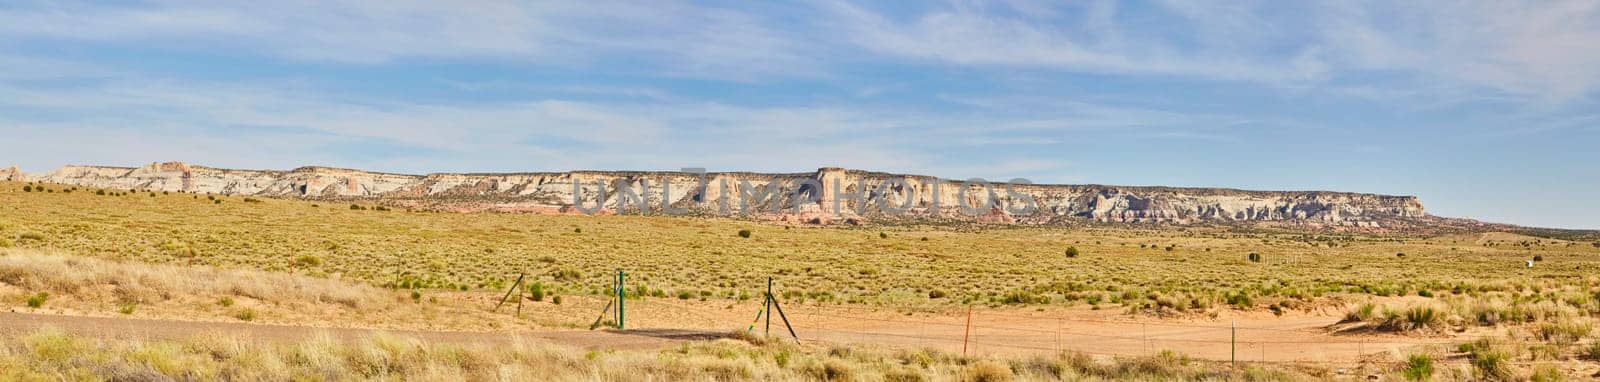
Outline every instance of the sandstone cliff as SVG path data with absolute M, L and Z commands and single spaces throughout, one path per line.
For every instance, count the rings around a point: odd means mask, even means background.
M 0 181 L 20 181 L 24 180 L 24 175 L 16 166 L 12 166 L 0 171 Z
M 590 213 L 602 203 L 605 213 L 640 212 L 661 213 L 668 207 L 698 214 L 748 214 L 765 218 L 815 223 L 884 219 L 929 218 L 1036 224 L 1083 222 L 1160 223 L 1179 224 L 1249 222 L 1335 227 L 1378 228 L 1429 218 L 1416 197 L 1316 191 L 1304 192 L 1251 191 L 1208 188 L 1139 187 L 1092 185 L 1009 185 L 997 183 L 988 189 L 970 185 L 964 193 L 958 181 L 928 177 L 829 168 L 807 173 L 775 174 L 732 172 L 700 174 L 673 172 L 582 171 L 529 173 L 404 175 L 322 167 L 304 167 L 288 171 L 229 170 L 169 162 L 138 167 L 68 166 L 46 173 L 22 175 L 25 180 L 104 188 L 171 191 L 332 200 L 371 200 L 404 207 L 441 210 L 565 213 Z M 982 206 L 991 197 L 997 202 L 993 207 L 964 209 L 959 206 Z M 761 197 L 770 184 L 780 197 Z M 1022 210 L 1027 205 L 1037 206 L 1035 211 Z

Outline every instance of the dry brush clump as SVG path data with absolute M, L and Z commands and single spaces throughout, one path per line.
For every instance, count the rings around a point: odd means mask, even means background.
M 244 297 L 272 305 L 315 304 L 337 305 L 353 311 L 378 311 L 390 305 L 395 301 L 390 292 L 373 287 L 336 280 L 250 270 L 230 269 L 206 266 L 180 266 L 116 261 L 28 250 L 0 249 L 0 283 L 31 293 L 49 293 L 56 296 L 69 296 L 85 301 L 114 301 L 121 304 L 149 304 L 182 299 L 214 301 L 220 298 Z

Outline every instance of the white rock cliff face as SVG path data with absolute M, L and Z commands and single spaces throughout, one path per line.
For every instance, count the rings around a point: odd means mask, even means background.
M 645 212 L 662 214 L 667 207 L 714 215 L 751 214 L 767 218 L 814 223 L 896 218 L 895 210 L 906 210 L 903 216 L 1039 224 L 1078 221 L 1141 223 L 1270 222 L 1351 227 L 1374 227 L 1428 215 L 1416 197 L 1316 191 L 1304 192 L 1249 191 L 1206 188 L 1137 187 L 1090 185 L 992 185 L 987 192 L 975 184 L 963 192 L 959 182 L 931 177 L 824 168 L 813 173 L 769 174 L 734 172 L 704 174 L 705 193 L 698 192 L 703 180 L 699 174 L 675 172 L 618 172 L 584 171 L 541 173 L 405 175 L 319 167 L 305 167 L 288 171 L 227 170 L 169 162 L 130 168 L 94 166 L 67 166 L 47 173 L 26 175 L 19 172 L 0 172 L 0 177 L 102 188 L 216 193 L 220 194 L 339 200 L 374 200 L 401 206 L 440 210 L 569 213 L 591 213 L 603 191 L 603 213 L 638 213 L 643 199 Z M 991 208 L 964 208 L 959 206 L 983 206 L 990 195 L 998 202 Z M 778 196 L 762 195 L 775 182 Z M 1034 211 L 1022 210 L 1032 198 Z M 574 206 L 574 188 L 581 204 Z

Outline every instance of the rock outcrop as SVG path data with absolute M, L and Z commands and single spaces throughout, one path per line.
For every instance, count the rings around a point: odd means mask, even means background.
M 12 166 L 0 171 L 0 181 L 24 181 L 24 175 L 17 166 Z
M 1317 191 L 1291 192 L 1198 188 L 1006 184 L 960 186 L 962 182 L 931 177 L 828 168 L 809 173 L 772 174 L 733 172 L 699 174 L 674 172 L 589 171 L 523 173 L 406 175 L 321 167 L 304 167 L 288 171 L 229 170 L 169 162 L 136 167 L 68 166 L 46 173 L 21 176 L 25 180 L 104 188 L 193 192 L 310 199 L 357 200 L 369 199 L 398 206 L 433 210 L 559 213 L 593 213 L 600 209 L 614 213 L 685 213 L 719 215 L 747 214 L 766 218 L 820 224 L 881 219 L 930 218 L 1006 223 L 1045 224 L 1079 222 L 1161 223 L 1180 224 L 1247 222 L 1269 222 L 1316 226 L 1376 228 L 1429 217 L 1416 197 Z

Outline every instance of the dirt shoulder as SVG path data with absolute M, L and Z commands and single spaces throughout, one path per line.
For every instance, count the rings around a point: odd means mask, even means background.
M 240 323 L 74 316 L 25 313 L 0 312 L 0 336 L 19 336 L 49 327 L 85 337 L 154 340 L 183 340 L 206 335 L 240 336 L 265 341 L 293 342 L 324 336 L 346 341 L 382 333 L 415 338 L 431 342 L 474 344 L 508 344 L 523 341 L 547 341 L 555 344 L 592 349 L 638 350 L 666 348 L 686 341 L 707 340 L 721 338 L 727 334 L 708 331 L 658 329 L 620 331 L 585 331 L 575 330 L 496 333 L 490 332 L 386 330 L 317 327 Z

